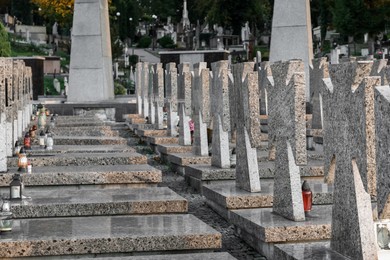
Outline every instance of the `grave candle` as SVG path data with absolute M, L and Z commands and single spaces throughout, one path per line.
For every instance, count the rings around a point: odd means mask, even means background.
M 311 211 L 312 207 L 312 192 L 309 185 L 306 180 L 305 180 L 302 185 L 302 192 L 304 208 L 304 211 L 307 212 Z

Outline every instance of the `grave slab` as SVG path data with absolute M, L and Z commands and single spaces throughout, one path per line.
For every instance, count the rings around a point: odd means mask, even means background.
M 126 120 L 132 118 L 139 118 L 142 116 L 139 114 L 123 114 L 122 117 L 123 120 Z
M 119 132 L 115 130 L 116 131 L 111 130 L 111 128 L 108 130 L 102 130 L 84 129 L 70 130 L 66 128 L 65 129 L 61 127 L 62 128 L 52 128 L 51 131 L 54 136 L 100 136 L 111 137 L 115 137 L 119 136 Z
M 143 117 L 139 118 L 128 118 L 127 121 L 129 124 L 145 124 L 146 122 L 145 118 L 141 118 Z
M 88 167 L 82 166 L 59 166 L 33 167 L 32 174 L 23 174 L 23 181 L 26 186 L 37 186 L 76 185 L 81 187 L 85 187 L 91 185 L 97 185 L 130 184 L 135 186 L 140 185 L 155 185 L 163 180 L 161 171 L 147 164 L 133 165 L 89 165 Z M 12 180 L 12 175 L 17 172 L 17 168 L 11 168 L 8 173 L 4 173 L 0 175 L 0 186 L 3 187 L 8 186 Z
M 74 122 L 67 122 L 61 123 L 57 122 L 55 126 L 56 127 L 60 128 L 65 127 L 87 127 L 89 126 L 94 127 L 105 126 L 108 124 L 102 121 L 86 122 L 80 121 L 76 121 Z
M 150 124 L 144 124 L 146 123 L 138 124 L 131 124 L 127 123 L 128 129 L 132 130 L 133 131 L 145 129 L 145 130 L 148 129 L 154 129 L 154 125 Z
M 166 160 L 171 163 L 175 170 L 179 173 L 184 175 L 186 166 L 196 164 L 210 164 L 211 162 L 211 157 L 207 156 L 206 157 L 202 156 L 197 156 L 192 153 L 173 153 L 167 155 Z
M 26 153 L 27 157 L 42 154 L 48 154 L 71 153 L 103 153 L 126 152 L 135 152 L 135 149 L 131 147 L 122 145 L 85 145 L 55 145 L 52 150 L 47 150 L 38 146 L 32 146 L 32 150 L 27 150 Z
M 159 151 L 161 153 L 166 155 L 172 153 L 188 153 L 192 151 L 192 146 L 183 146 L 176 144 L 161 144 L 157 145 L 157 151 Z
M 347 260 L 350 258 L 345 257 L 334 251 L 330 249 L 330 242 L 313 242 L 311 243 L 279 244 L 275 246 L 274 251 L 274 255 L 275 259 L 282 260 L 320 260 L 324 259 L 331 260 Z
M 160 136 L 167 136 L 167 130 L 163 130 L 149 129 L 139 129 L 141 130 L 137 130 L 137 135 L 143 137 L 151 136 L 155 137 Z
M 147 157 L 143 155 L 137 153 L 133 153 L 91 153 L 87 154 L 83 153 L 78 153 L 58 154 L 54 156 L 47 155 L 45 156 L 34 156 L 29 158 L 32 165 L 37 166 L 65 166 L 100 165 L 133 164 L 147 164 Z M 8 158 L 8 167 L 16 167 L 18 159 L 16 157 Z
M 2 233 L 2 240 L 0 244 L 0 257 L 44 256 L 53 255 L 86 254 L 91 254 L 125 252 L 166 251 L 173 250 L 216 249 L 222 246 L 221 234 L 210 227 L 192 215 L 153 215 L 149 216 L 74 217 L 64 218 L 28 219 L 14 220 L 12 232 Z
M 24 195 L 32 198 L 21 201 L 11 201 L 11 210 L 13 214 L 13 218 L 35 218 L 58 217 L 94 216 L 152 214 L 185 213 L 188 211 L 188 204 L 186 200 L 168 188 L 166 187 L 153 187 L 128 189 L 124 188 L 120 189 L 99 189 L 77 190 L 70 190 L 65 187 L 57 187 L 53 190 L 25 189 Z
M 121 137 L 117 137 L 95 136 L 56 136 L 52 139 L 54 139 L 54 145 L 126 145 L 127 143 L 127 139 Z
M 153 145 L 166 144 L 178 144 L 178 138 L 176 137 L 163 136 L 159 137 L 149 137 L 151 136 L 147 137 L 147 141 L 148 143 Z

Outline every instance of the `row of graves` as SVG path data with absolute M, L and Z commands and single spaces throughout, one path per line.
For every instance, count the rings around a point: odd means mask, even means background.
M 350 60 L 331 65 L 324 59 L 315 59 L 310 71 L 310 82 L 305 81 L 304 64 L 300 59 L 273 63 L 263 62 L 258 64 L 251 62 L 230 65 L 226 60 L 211 64 L 211 70 L 203 63 L 194 64 L 192 71 L 187 63 L 179 64 L 169 63 L 164 70 L 161 64 L 138 63 L 136 69 L 136 87 L 138 115 L 124 115 L 129 127 L 141 138 L 154 148 L 157 153 L 179 173 L 183 174 L 188 183 L 204 195 L 209 206 L 234 225 L 238 235 L 269 259 L 388 259 L 389 234 L 387 221 L 389 217 L 389 168 L 390 90 L 388 84 L 390 68 L 386 66 L 386 60 L 364 61 Z M 310 83 L 312 114 L 306 114 L 305 88 Z M 191 139 L 190 120 L 194 121 L 193 144 Z M 230 159 L 235 153 L 236 161 L 234 167 Z M 179 116 L 179 130 L 177 131 L 177 118 Z
M 163 260 L 196 259 L 236 259 L 226 252 L 212 252 L 222 247 L 222 235 L 218 232 L 188 212 L 188 201 L 168 188 L 158 186 L 162 181 L 162 172 L 147 164 L 147 156 L 140 154 L 134 146 L 136 140 L 123 122 L 108 121 L 103 114 L 95 115 L 96 111 L 74 116 L 53 115 L 41 105 L 38 116 L 32 115 L 31 92 L 31 70 L 20 61 L 9 59 L 0 59 L 0 103 L 1 107 L 0 142 L 1 159 L 0 180 L 0 259 L 27 257 L 38 259 L 126 259 L 139 260 L 158 259 Z M 23 140 L 23 148 L 19 150 L 15 144 L 18 139 Z M 54 137 L 41 135 L 49 130 Z M 37 125 L 36 133 L 28 134 Z M 12 156 L 13 152 L 19 153 L 18 157 Z M 25 164 L 30 161 L 30 168 Z

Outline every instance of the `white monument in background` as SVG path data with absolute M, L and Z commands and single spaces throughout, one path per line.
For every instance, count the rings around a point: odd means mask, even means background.
M 109 24 L 108 5 L 107 0 L 75 0 L 74 9 L 71 56 L 70 61 L 69 88 L 67 95 L 67 101 L 72 103 L 81 102 L 94 102 L 105 101 L 114 99 L 113 79 L 112 70 L 112 60 L 110 36 Z
M 275 0 L 274 5 L 271 39 L 270 58 L 270 62 L 280 61 L 282 60 L 299 59 L 303 60 L 305 68 L 306 82 L 310 82 L 309 77 L 309 68 L 312 64 L 313 54 L 313 50 L 311 26 L 310 4 L 309 0 Z M 309 83 L 306 86 L 306 100 L 309 101 L 310 97 Z

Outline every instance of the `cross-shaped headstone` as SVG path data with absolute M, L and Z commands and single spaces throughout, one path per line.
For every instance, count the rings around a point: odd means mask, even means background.
M 270 63 L 267 61 L 263 62 L 261 62 L 258 71 L 259 86 L 260 100 L 260 113 L 264 115 L 268 115 L 268 89 L 270 84 L 268 78 L 273 76 L 270 67 Z
M 142 72 L 143 66 L 142 62 L 138 62 L 136 65 L 135 72 L 135 90 L 137 105 L 137 114 L 142 114 L 142 106 L 143 108 L 142 101 L 143 101 L 142 96 Z
M 168 135 L 173 137 L 177 136 L 177 99 L 177 69 L 175 63 L 166 63 L 165 80 L 165 106 L 167 110 L 167 129 Z
M 324 150 L 326 158 L 325 166 L 329 169 L 330 159 L 334 178 L 331 248 L 339 253 L 352 259 L 377 259 L 373 229 L 373 222 L 370 195 L 364 190 L 363 181 L 367 187 L 366 168 L 358 165 L 365 165 L 366 160 L 366 140 L 370 138 L 371 131 L 367 124 L 374 115 L 367 112 L 366 107 L 373 107 L 373 88 L 380 83 L 380 77 L 364 77 L 370 74 L 373 62 L 354 62 L 352 63 L 343 63 L 336 65 L 331 65 L 329 69 L 330 79 L 323 79 L 324 121 Z
M 375 96 L 375 108 L 376 130 L 376 134 L 379 138 L 376 138 L 376 159 L 377 181 L 377 201 L 378 215 L 380 219 L 390 219 L 390 213 L 390 164 L 389 156 L 390 146 L 390 131 L 389 133 L 390 125 L 390 87 L 388 85 L 384 86 L 376 87 Z
M 305 110 L 306 99 L 305 98 L 305 85 L 304 66 L 302 60 L 293 60 L 286 62 L 275 62 L 271 67 L 273 78 L 273 86 L 269 88 L 269 115 L 268 120 L 269 128 L 269 133 L 272 133 L 271 137 L 276 149 L 273 210 L 274 212 L 294 221 L 301 221 L 305 220 L 302 197 L 299 168 L 297 165 L 306 164 L 306 141 Z
M 260 183 L 260 179 L 258 166 L 257 149 L 261 144 L 261 136 L 259 112 L 259 99 L 258 76 L 257 72 L 253 71 L 254 66 L 254 62 L 247 62 L 238 64 L 232 66 L 232 70 L 234 78 L 234 83 L 229 90 L 234 92 L 235 96 L 230 100 L 231 104 L 236 104 L 236 118 L 237 135 L 236 152 L 237 156 L 236 171 L 236 186 L 250 192 L 258 192 L 261 190 Z
M 189 63 L 181 63 L 178 67 L 179 71 L 178 82 L 178 100 L 179 122 L 179 145 L 191 145 L 191 137 L 189 125 L 191 114 L 191 75 Z
M 228 61 L 219 61 L 211 64 L 212 68 L 212 84 L 210 93 L 211 103 L 211 111 L 213 131 L 212 136 L 212 154 L 211 165 L 221 168 L 230 168 L 229 137 L 230 124 L 229 101 L 229 95 L 228 84 L 229 78 L 228 65 Z
M 164 71 L 162 67 L 162 64 L 156 64 L 154 70 L 155 71 L 154 75 L 154 79 L 153 89 L 154 97 L 155 119 L 155 123 L 156 129 L 162 129 L 164 128 L 163 121 L 163 117 L 164 95 Z
M 148 111 L 149 109 L 148 123 L 153 124 L 155 123 L 155 116 L 154 97 L 154 79 L 155 69 L 155 65 L 151 64 L 149 64 L 148 69 L 149 74 L 148 79 L 148 86 L 147 84 L 148 90 L 148 100 L 149 106 Z
M 210 73 L 208 68 L 207 70 L 207 63 L 201 62 L 194 65 L 193 77 L 192 100 L 192 111 L 194 124 L 195 128 L 194 132 L 193 151 L 195 155 L 202 156 L 207 156 L 209 152 L 208 149 L 207 126 L 210 120 L 210 99 L 209 95 L 210 87 Z

